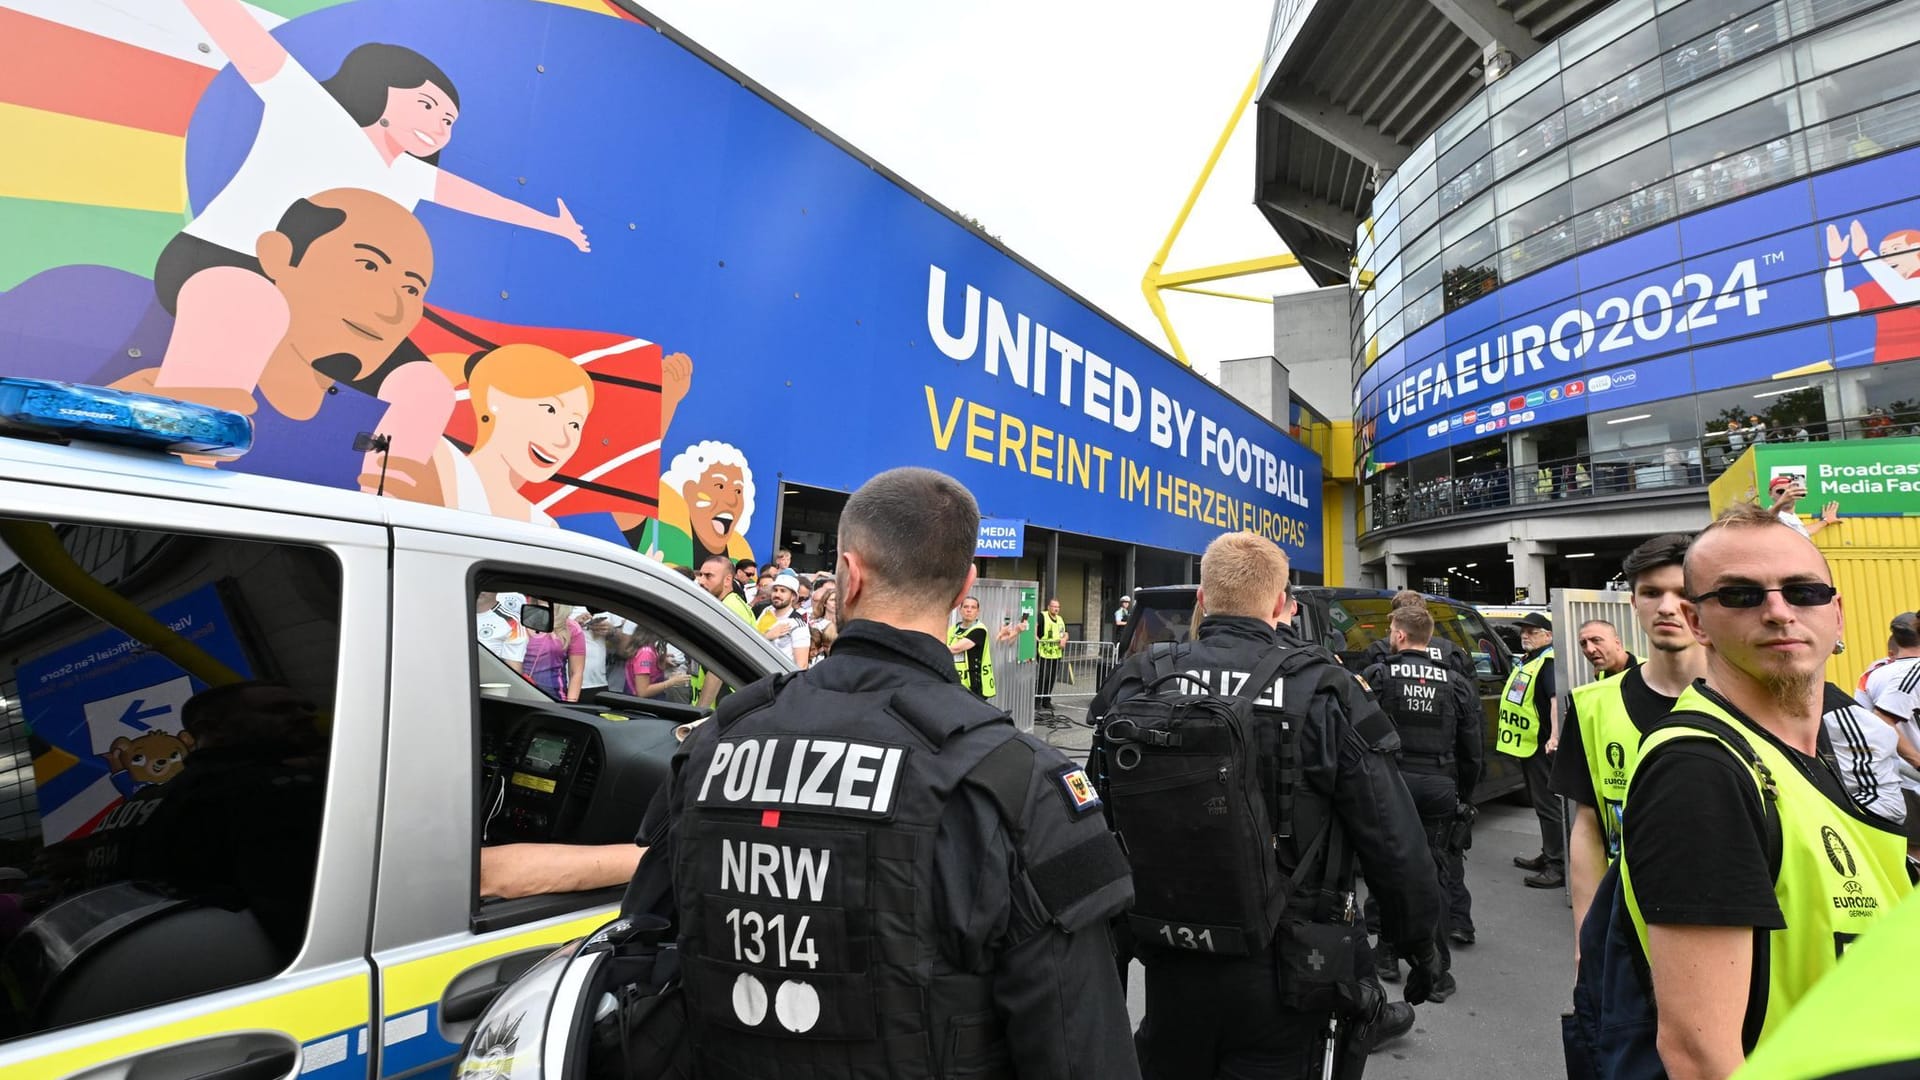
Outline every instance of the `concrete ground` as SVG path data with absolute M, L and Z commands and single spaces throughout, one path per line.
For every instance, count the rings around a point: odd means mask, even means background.
M 1564 890 L 1535 890 L 1521 884 L 1526 872 L 1513 867 L 1512 858 L 1536 855 L 1540 844 L 1538 822 L 1530 809 L 1496 801 L 1482 806 L 1466 868 L 1478 938 L 1474 946 L 1454 946 L 1453 970 L 1460 990 L 1445 1003 L 1418 1006 L 1415 1029 L 1372 1055 L 1366 1074 L 1369 1080 L 1533 1080 L 1564 1075 L 1558 1017 L 1570 1001 L 1572 979 L 1571 918 Z M 1035 734 L 1083 759 L 1090 731 L 1078 723 L 1068 727 L 1035 726 Z M 1128 1001 L 1136 1022 L 1144 1011 L 1144 981 L 1136 965 Z M 1387 986 L 1396 999 L 1403 983 Z

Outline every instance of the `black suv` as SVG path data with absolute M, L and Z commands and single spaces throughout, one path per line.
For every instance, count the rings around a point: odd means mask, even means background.
M 1483 708 L 1483 774 L 1472 796 L 1475 802 L 1485 801 L 1523 787 L 1519 760 L 1496 752 L 1499 695 L 1511 670 L 1511 652 L 1474 607 L 1442 597 L 1426 596 L 1427 606 L 1436 619 L 1436 631 L 1465 649 L 1474 660 Z M 1305 640 L 1325 646 L 1356 672 L 1362 669 L 1362 654 L 1369 644 L 1386 636 L 1393 592 L 1383 590 L 1302 586 L 1291 590 L 1301 609 L 1294 628 Z M 1175 585 L 1136 589 L 1129 620 L 1117 647 L 1122 659 L 1159 642 L 1185 640 L 1194 632 L 1195 585 Z

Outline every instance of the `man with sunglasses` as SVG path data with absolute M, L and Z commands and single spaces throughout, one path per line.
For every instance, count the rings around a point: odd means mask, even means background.
M 1688 626 L 1706 652 L 1706 676 L 1682 692 L 1671 715 L 1647 735 L 1629 772 L 1619 871 L 1622 904 L 1650 973 L 1648 1010 L 1658 1019 L 1655 1048 L 1666 1075 L 1681 1080 L 1728 1078 L 1856 938 L 1911 892 L 1902 836 L 1855 806 L 1830 762 L 1822 721 L 1825 665 L 1841 636 L 1842 610 L 1826 560 L 1812 544 L 1760 506 L 1733 506 L 1693 542 L 1684 563 Z

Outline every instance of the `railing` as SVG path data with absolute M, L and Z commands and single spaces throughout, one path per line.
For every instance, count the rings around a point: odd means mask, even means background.
M 1543 507 L 1573 500 L 1705 486 L 1724 472 L 1755 437 L 1751 428 L 1731 438 L 1727 432 L 1712 432 L 1701 438 L 1666 444 L 1603 451 L 1510 467 L 1497 465 L 1459 474 L 1406 481 L 1405 476 L 1371 482 L 1372 495 L 1361 518 L 1365 532 L 1446 516 L 1501 509 Z M 1764 429 L 1764 442 L 1826 441 L 1830 439 L 1920 435 L 1920 409 L 1891 415 L 1880 413 L 1814 425 L 1791 424 Z

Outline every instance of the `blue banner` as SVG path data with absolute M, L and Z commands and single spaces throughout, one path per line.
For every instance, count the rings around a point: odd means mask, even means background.
M 1278 541 L 1301 570 L 1320 569 L 1319 458 L 1280 429 L 819 130 L 660 31 L 612 15 L 528 0 L 358 0 L 300 14 L 272 32 L 291 62 L 212 76 L 184 128 L 189 225 L 152 258 L 153 275 L 88 265 L 57 265 L 0 297 L 0 371 L 145 386 L 228 387 L 257 393 L 256 451 L 231 468 L 350 488 L 378 464 L 351 449 L 358 430 L 391 434 L 387 493 L 601 535 L 688 566 L 710 551 L 738 557 L 772 548 L 772 505 L 779 482 L 848 492 L 888 465 L 926 465 L 959 477 L 989 512 L 1075 533 L 1191 553 L 1225 530 L 1251 529 Z M 169 351 L 176 340 L 211 341 L 198 352 Z M 153 37 L 126 15 L 128 43 Z
M 1024 536 L 1027 521 L 1020 519 L 984 518 L 980 521 L 976 550 L 976 557 L 1003 557 L 1018 558 L 1024 554 Z
M 192 746 L 182 728 L 180 711 L 186 700 L 206 687 L 163 656 L 120 631 L 111 630 L 18 664 L 17 679 L 21 707 L 32 734 L 49 748 L 35 757 L 36 794 L 46 844 L 86 835 L 100 818 L 143 785 L 172 781 Z M 243 677 L 250 677 L 250 667 L 213 584 L 205 586 L 150 611 L 154 618 Z
M 1920 302 L 1920 199 L 1890 200 L 1889 194 L 1911 191 L 1920 150 L 1909 150 L 1853 165 L 1692 215 L 1596 250 L 1500 289 L 1417 331 L 1364 372 L 1355 394 L 1360 447 L 1374 469 L 1518 426 L 1736 385 L 1920 356 L 1920 309 L 1901 306 Z

